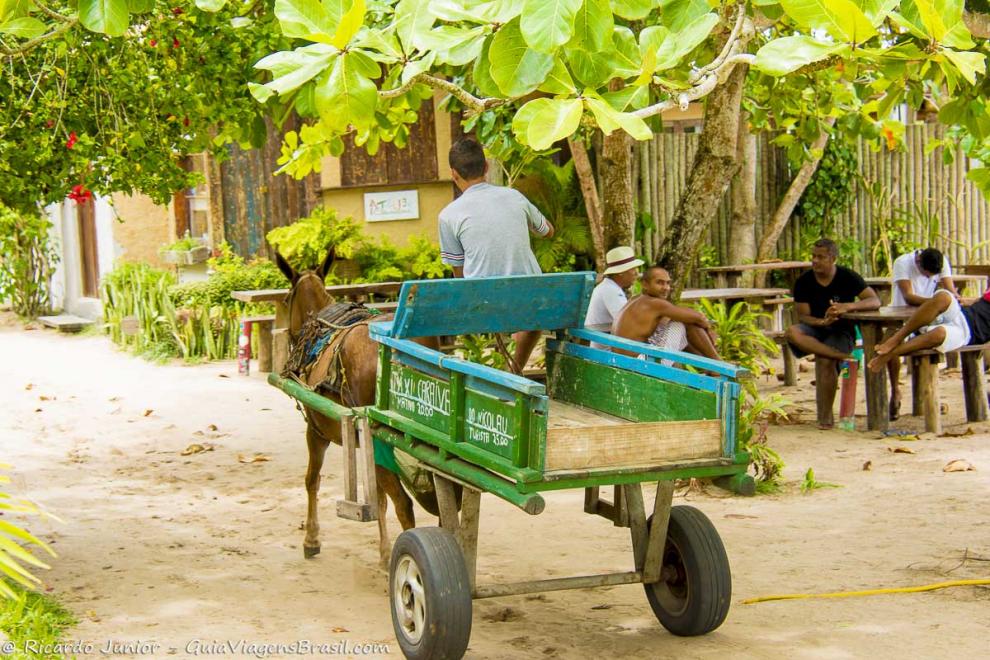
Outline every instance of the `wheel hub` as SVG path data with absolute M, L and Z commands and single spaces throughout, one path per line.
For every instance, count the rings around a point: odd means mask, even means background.
M 398 616 L 401 630 L 404 637 L 410 642 L 414 644 L 418 642 L 422 636 L 425 628 L 426 610 L 426 603 L 425 590 L 419 568 L 414 559 L 408 555 L 403 555 L 397 564 L 393 578 L 393 594 L 395 610 Z

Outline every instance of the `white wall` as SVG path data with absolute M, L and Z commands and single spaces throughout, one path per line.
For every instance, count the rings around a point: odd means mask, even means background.
M 82 293 L 82 269 L 79 228 L 76 203 L 70 199 L 47 207 L 46 212 L 52 223 L 54 231 L 59 240 L 61 260 L 54 274 L 52 283 L 54 307 L 68 313 L 91 319 L 102 318 L 102 308 L 98 298 L 84 297 Z M 113 240 L 113 228 L 116 216 L 108 198 L 99 197 L 95 197 L 95 223 L 96 229 L 98 273 L 101 278 L 112 270 L 119 248 Z

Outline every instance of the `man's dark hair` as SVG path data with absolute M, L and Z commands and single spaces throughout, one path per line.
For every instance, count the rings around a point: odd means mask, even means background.
M 838 246 L 835 242 L 827 238 L 820 238 L 813 244 L 813 248 L 823 248 L 827 249 L 830 255 L 837 258 L 839 254 Z
M 486 162 L 483 149 L 475 140 L 468 138 L 462 138 L 453 144 L 449 152 L 449 166 L 466 180 L 476 179 L 484 175 Z
M 934 248 L 929 247 L 920 251 L 918 258 L 918 263 L 921 269 L 928 273 L 935 274 L 941 273 L 944 263 L 944 258 L 941 252 Z
M 669 272 L 668 269 L 660 265 L 655 264 L 645 268 L 641 276 L 642 280 L 646 280 L 652 273 L 657 270 L 663 270 Z

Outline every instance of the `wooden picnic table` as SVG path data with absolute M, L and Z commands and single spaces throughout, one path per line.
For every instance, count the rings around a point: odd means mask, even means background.
M 274 304 L 276 313 L 271 340 L 272 371 L 280 373 L 288 357 L 289 340 L 288 335 L 288 308 L 286 303 L 289 289 L 266 289 L 264 290 L 244 290 L 231 292 L 231 297 L 241 302 L 252 303 L 270 302 Z M 398 295 L 403 282 L 384 282 L 349 285 L 335 285 L 326 287 L 327 293 L 337 300 L 345 300 L 362 301 L 372 295 Z M 391 302 L 373 303 L 376 309 L 387 312 L 394 311 L 397 303 Z
M 957 287 L 957 290 L 962 294 L 971 284 L 979 287 L 981 293 L 987 282 L 987 276 L 976 274 L 954 274 L 952 278 Z M 890 276 L 882 277 L 868 277 L 864 278 L 867 285 L 875 289 L 885 303 L 886 304 L 890 302 L 890 295 L 893 287 L 893 283 Z
M 705 299 L 721 300 L 723 304 L 728 304 L 743 301 L 753 301 L 764 307 L 770 307 L 771 319 L 771 330 L 775 332 L 782 332 L 784 328 L 784 306 L 792 301 L 789 296 L 790 290 L 783 288 L 761 288 L 728 287 L 712 289 L 685 289 L 682 293 L 680 299 L 683 303 Z
M 739 279 L 744 272 L 782 270 L 798 271 L 805 270 L 811 267 L 811 261 L 775 261 L 749 264 L 731 265 L 711 267 L 702 269 L 702 271 L 712 276 L 717 288 L 737 287 Z M 796 278 L 797 273 L 790 273 L 792 280 Z

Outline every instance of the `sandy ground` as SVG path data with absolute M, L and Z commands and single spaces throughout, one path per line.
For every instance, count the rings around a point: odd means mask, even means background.
M 384 655 L 400 656 L 392 634 L 384 574 L 377 568 L 376 527 L 335 518 L 332 507 L 341 490 L 339 449 L 331 448 L 324 472 L 322 554 L 309 561 L 302 557 L 304 424 L 291 402 L 257 375 L 239 377 L 234 363 L 156 366 L 119 352 L 104 338 L 23 329 L 7 316 L 0 339 L 0 458 L 14 465 L 13 485 L 64 520 L 34 526 L 60 554 L 44 577 L 46 587 L 81 619 L 68 638 L 99 653 L 109 641 L 144 640 L 157 656 L 190 657 L 224 645 L 288 643 L 389 645 Z M 771 594 L 908 586 L 962 578 L 990 577 L 990 535 L 985 504 L 990 488 L 989 427 L 963 424 L 960 377 L 944 376 L 950 431 L 974 430 L 970 435 L 904 442 L 867 433 L 819 432 L 806 423 L 772 428 L 772 444 L 786 459 L 788 484 L 780 494 L 753 498 L 727 497 L 719 490 L 685 497 L 711 517 L 723 537 L 734 573 L 733 606 L 723 627 L 703 638 L 678 639 L 665 632 L 653 617 L 640 587 L 628 586 L 475 602 L 469 658 L 697 657 L 788 658 L 986 657 L 990 645 L 990 590 L 973 586 L 919 594 L 742 605 L 742 599 Z M 488 495 L 482 501 L 480 580 L 512 580 L 630 568 L 629 532 L 582 513 L 580 491 L 549 494 L 545 513 L 532 518 Z M 800 419 L 812 419 L 810 373 L 804 372 L 797 388 L 772 387 L 797 403 Z M 842 486 L 801 494 L 798 483 L 809 466 L 821 480 Z M 942 466 L 954 458 L 968 459 L 978 470 L 945 474 Z M 212 443 L 214 450 L 185 457 L 179 453 L 191 443 Z M 237 459 L 258 452 L 271 460 L 248 464 Z M 918 428 L 919 420 L 907 418 L 897 428 Z M 916 454 L 891 453 L 893 446 L 909 446 Z M 437 523 L 419 510 L 421 525 Z

